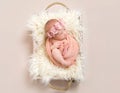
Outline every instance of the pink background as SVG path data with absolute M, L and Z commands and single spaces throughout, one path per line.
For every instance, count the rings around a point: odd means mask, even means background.
M 68 5 L 71 9 L 75 9 L 79 10 L 81 8 L 86 11 L 87 18 L 88 38 L 87 43 L 86 41 L 87 61 L 86 68 L 85 81 L 81 83 L 79 87 L 75 88 L 75 87 L 67 91 L 66 93 L 116 93 L 120 93 L 120 38 L 120 11 L 120 1 L 118 0 L 58 0 Z M 53 90 L 47 87 L 48 88 L 46 88 L 40 84 L 34 83 L 36 82 L 33 83 L 30 78 L 27 70 L 28 57 L 29 57 L 31 53 L 30 48 L 30 41 L 26 37 L 26 32 L 27 30 L 26 25 L 28 20 L 33 13 L 36 13 L 40 11 L 46 7 L 49 3 L 54 1 L 56 0 L 0 0 L 0 93 L 55 93 L 61 93 L 61 92 Z

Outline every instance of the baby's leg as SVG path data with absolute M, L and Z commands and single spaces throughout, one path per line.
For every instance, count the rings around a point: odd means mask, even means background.
M 53 49 L 52 50 L 52 54 L 54 59 L 62 64 L 66 63 L 65 62 L 65 61 L 59 49 L 55 48 Z
M 59 49 L 55 48 L 52 50 L 52 52 L 53 58 L 57 61 L 61 63 L 63 65 L 67 67 L 73 64 L 71 61 L 72 60 L 64 60 L 64 59 Z

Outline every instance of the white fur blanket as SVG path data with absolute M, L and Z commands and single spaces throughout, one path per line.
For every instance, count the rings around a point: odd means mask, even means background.
M 79 80 L 83 80 L 83 70 L 84 64 L 83 57 L 84 59 L 82 48 L 82 44 L 83 36 L 82 34 L 84 30 L 83 28 L 84 28 L 81 21 L 81 13 L 76 11 L 67 11 L 69 12 L 64 11 L 60 11 L 56 13 L 48 13 L 44 11 L 43 11 L 38 14 L 32 16 L 29 21 L 28 24 L 28 25 L 32 32 L 33 43 L 34 50 L 33 48 L 33 53 L 30 58 L 29 63 L 29 71 L 31 76 L 36 80 L 36 79 L 40 79 L 45 83 L 49 83 L 49 81 L 53 79 L 57 79 L 68 80 L 72 78 L 73 79 L 78 81 Z M 62 19 L 64 20 L 66 29 L 72 31 L 69 33 L 72 33 L 75 37 L 78 42 L 79 42 L 80 48 L 80 52 L 77 58 L 76 64 L 66 69 L 58 67 L 52 64 L 48 58 L 47 57 L 45 53 L 45 47 L 44 42 L 45 44 L 45 40 L 44 33 L 45 35 L 44 27 L 45 23 L 50 19 L 54 19 L 52 18 L 57 19 Z

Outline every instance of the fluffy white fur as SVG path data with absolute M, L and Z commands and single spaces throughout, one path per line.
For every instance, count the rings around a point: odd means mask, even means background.
M 53 79 L 57 79 L 68 80 L 72 78 L 75 80 L 80 81 L 78 80 L 83 80 L 83 70 L 84 64 L 83 57 L 84 59 L 83 52 L 82 44 L 83 38 L 83 34 L 84 28 L 81 19 L 81 13 L 76 11 L 67 11 L 69 12 L 64 11 L 60 11 L 57 13 L 48 13 L 44 11 L 43 11 L 38 14 L 32 16 L 28 23 L 29 28 L 32 30 L 32 35 L 34 44 L 33 45 L 34 49 L 33 50 L 34 52 L 30 58 L 29 63 L 30 63 L 30 67 L 29 68 L 30 74 L 35 80 L 37 79 L 41 79 L 44 83 L 48 83 Z M 58 19 L 63 19 L 65 23 L 65 28 L 66 26 L 67 30 L 70 30 L 70 34 L 73 34 L 78 42 L 79 42 L 80 46 L 80 52 L 77 58 L 77 60 L 76 64 L 66 69 L 58 67 L 52 64 L 48 58 L 46 54 L 45 47 L 45 34 L 44 27 L 46 23 L 49 19 L 55 19 L 53 18 Z M 80 21 L 79 19 L 80 17 Z

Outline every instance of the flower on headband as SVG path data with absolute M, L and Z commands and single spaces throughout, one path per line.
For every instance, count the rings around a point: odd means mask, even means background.
M 63 28 L 61 24 L 59 23 L 61 22 L 56 22 L 54 26 L 56 30 L 59 30 Z
M 59 19 L 59 23 L 64 27 L 65 23 L 63 20 L 64 19 Z

